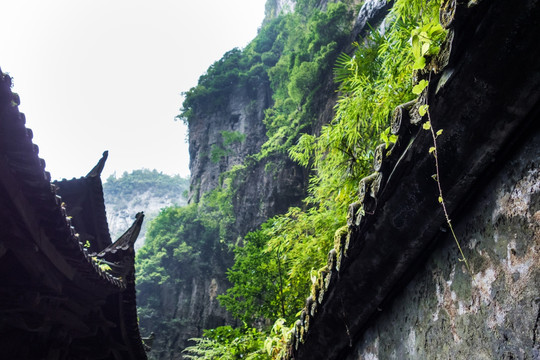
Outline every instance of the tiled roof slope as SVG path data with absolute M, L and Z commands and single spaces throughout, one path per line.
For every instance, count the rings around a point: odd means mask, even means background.
M 141 212 L 136 215 L 136 219 L 132 226 L 116 241 L 97 255 L 97 259 L 111 266 L 111 272 L 116 276 L 124 278 L 126 283 L 126 288 L 116 300 L 107 309 L 110 314 L 110 318 L 116 318 L 116 323 L 120 325 L 122 341 L 129 344 L 128 348 L 131 353 L 135 353 L 141 354 L 145 352 L 144 346 L 139 333 L 136 303 L 135 273 L 134 264 L 135 253 L 134 246 L 141 229 L 144 217 L 143 213 Z
M 446 229 L 444 214 L 438 200 L 437 184 L 432 177 L 435 172 L 434 159 L 428 150 L 434 145 L 431 133 L 418 126 L 427 119 L 418 114 L 419 105 L 428 103 L 431 121 L 435 130 L 443 129 L 445 134 L 437 139 L 437 154 L 441 173 L 440 181 L 445 192 L 445 202 L 452 218 L 459 221 L 460 210 L 467 206 L 467 202 L 489 177 L 496 172 L 515 145 L 537 131 L 540 112 L 540 33 L 540 3 L 533 1 L 484 0 L 474 1 L 446 0 L 441 11 L 441 23 L 450 30 L 440 56 L 431 64 L 432 72 L 419 75 L 430 80 L 430 86 L 415 102 L 399 107 L 395 110 L 392 129 L 400 137 L 390 152 L 378 147 L 375 166 L 376 173 L 360 182 L 358 202 L 350 206 L 348 226 L 336 233 L 336 246 L 329 254 L 327 267 L 323 270 L 295 327 L 287 359 L 329 360 L 345 358 L 368 324 L 392 296 L 404 286 L 419 264 L 430 252 Z
M 56 187 L 57 194 L 61 197 L 65 205 L 68 216 L 71 217 L 73 225 L 77 230 L 80 240 L 87 245 L 88 253 L 97 252 L 107 247 L 112 243 L 107 222 L 105 208 L 102 183 L 100 175 L 108 155 L 107 150 L 100 161 L 88 175 L 76 179 L 57 181 L 53 183 Z
M 45 171 L 45 162 L 39 158 L 39 149 L 32 141 L 32 131 L 26 128 L 24 115 L 18 111 L 19 97 L 11 91 L 11 78 L 0 71 L 0 331 L 0 351 L 2 358 L 31 360 L 36 359 L 146 359 L 137 325 L 134 282 L 133 249 L 128 249 L 122 262 L 122 273 L 106 270 L 99 258 L 89 252 L 74 225 L 77 221 L 67 212 L 65 200 L 57 194 L 57 186 L 51 183 L 50 174 Z M 86 178 L 60 183 L 66 188 L 72 187 L 73 193 L 65 196 L 82 208 L 77 210 L 83 221 L 79 222 L 87 234 L 94 234 L 96 252 L 112 246 L 106 224 L 99 174 L 90 173 Z M 137 235 L 142 219 L 142 213 L 126 236 L 131 238 Z M 77 193 L 87 196 L 85 201 L 77 200 Z

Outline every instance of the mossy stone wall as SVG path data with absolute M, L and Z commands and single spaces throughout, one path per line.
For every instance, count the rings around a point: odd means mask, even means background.
M 472 277 L 461 260 L 459 252 L 453 239 L 448 235 L 443 236 L 425 263 L 420 265 L 414 277 L 379 313 L 371 325 L 357 342 L 348 360 L 367 359 L 540 359 L 540 146 L 539 131 L 515 152 L 497 174 L 486 179 L 486 183 L 459 213 L 452 215 L 457 236 L 461 243 L 472 270 Z

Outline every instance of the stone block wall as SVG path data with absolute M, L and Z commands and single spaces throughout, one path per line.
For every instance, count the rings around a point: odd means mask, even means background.
M 538 130 L 508 161 L 504 167 L 484 185 L 469 202 L 469 206 L 452 215 L 457 237 L 461 243 L 472 272 L 468 272 L 453 238 L 447 230 L 425 263 L 419 264 L 416 274 L 404 289 L 393 297 L 392 302 L 378 309 L 379 312 L 346 360 L 403 359 L 540 359 L 540 146 L 540 134 Z

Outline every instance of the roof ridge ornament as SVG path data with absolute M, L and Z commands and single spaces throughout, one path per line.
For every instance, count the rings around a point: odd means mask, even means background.
M 87 178 L 90 177 L 99 177 L 101 174 L 105 165 L 106 161 L 108 157 L 108 150 L 104 151 L 102 157 L 96 165 L 86 176 Z
M 144 218 L 144 212 L 140 212 L 135 215 L 136 219 L 130 228 L 121 236 L 114 242 L 105 249 L 98 253 L 98 257 L 103 257 L 109 252 L 115 252 L 119 249 L 126 250 L 134 247 L 135 242 L 137 239 L 141 229 Z

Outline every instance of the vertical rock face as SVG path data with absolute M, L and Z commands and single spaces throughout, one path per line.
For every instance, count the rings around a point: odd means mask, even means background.
M 145 220 L 143 227 L 134 248 L 138 249 L 144 244 L 146 231 L 150 222 L 158 215 L 161 209 L 172 206 L 182 206 L 186 204 L 186 200 L 181 193 L 176 193 L 175 196 L 164 196 L 156 195 L 152 190 L 148 191 L 137 193 L 129 198 L 122 198 L 112 195 L 104 188 L 104 194 L 107 210 L 107 220 L 110 228 L 111 236 L 114 240 L 118 238 L 133 220 L 136 211 L 141 211 L 145 213 Z
M 136 213 L 142 211 L 145 215 L 145 220 L 135 246 L 136 250 L 144 244 L 146 232 L 148 225 L 159 213 L 161 209 L 172 206 L 184 206 L 188 202 L 184 194 L 188 187 L 188 180 L 175 176 L 171 176 L 153 171 L 144 169 L 126 173 L 119 178 L 111 177 L 103 184 L 104 199 L 107 211 L 107 220 L 112 239 L 117 240 L 132 223 Z
M 230 94 L 227 106 L 221 110 L 213 113 L 196 116 L 189 124 L 189 141 L 191 180 L 189 202 L 197 202 L 204 193 L 220 186 L 220 175 L 238 165 L 244 165 L 247 157 L 258 153 L 267 139 L 264 121 L 264 110 L 271 106 L 271 90 L 268 83 L 261 83 L 256 92 L 249 93 L 241 87 Z M 235 194 L 232 201 L 236 220 L 235 229 L 236 235 L 242 235 L 254 229 L 267 219 L 277 214 L 285 212 L 290 206 L 298 205 L 305 196 L 308 176 L 307 170 L 290 160 L 286 154 L 278 154 L 261 161 L 249 163 L 234 180 Z M 226 138 L 229 133 L 240 139 L 228 143 Z
M 226 107 L 211 114 L 199 114 L 189 123 L 189 144 L 191 177 L 190 192 L 190 201 L 198 201 L 201 195 L 219 185 L 219 174 L 229 170 L 235 165 L 242 164 L 248 155 L 257 153 L 266 139 L 266 132 L 263 122 L 264 110 L 270 106 L 271 98 L 270 89 L 268 83 L 262 83 L 255 92 L 250 94 L 243 88 L 236 89 L 230 96 Z M 226 134 L 240 135 L 236 139 L 227 143 Z
M 459 224 L 456 228 L 457 238 L 467 246 L 464 251 L 472 271 L 470 275 L 462 261 L 454 240 L 449 236 L 405 289 L 388 307 L 382 309 L 376 323 L 367 330 L 348 360 L 365 359 L 428 359 L 538 359 L 540 355 L 540 300 L 539 296 L 540 282 L 540 169 L 538 161 L 540 157 L 540 134 L 537 133 L 474 200 L 474 206 L 459 213 Z
M 160 316 L 168 320 L 162 323 L 164 327 L 152 329 L 157 334 L 153 349 L 149 354 L 149 359 L 172 360 L 183 359 L 182 350 L 191 344 L 189 339 L 200 336 L 204 329 L 211 329 L 226 324 L 237 325 L 235 321 L 218 302 L 217 295 L 224 292 L 228 284 L 225 274 L 215 271 L 188 279 L 179 286 L 162 286 L 160 295 L 162 303 Z M 223 266 L 215 265 L 217 270 Z M 143 327 L 148 324 L 141 323 Z
M 267 1 L 266 6 L 266 17 L 267 19 L 275 17 L 283 13 L 288 13 L 294 11 L 295 6 L 296 4 L 296 0 L 270 0 L 272 1 Z
M 234 239 L 255 228 L 271 216 L 284 212 L 292 205 L 298 205 L 305 194 L 308 173 L 287 158 L 286 154 L 272 156 L 267 159 L 246 164 L 246 158 L 259 152 L 267 138 L 263 111 L 271 106 L 271 90 L 267 82 L 262 82 L 254 92 L 239 87 L 229 94 L 226 107 L 210 113 L 198 114 L 189 122 L 189 138 L 191 178 L 189 202 L 198 202 L 205 193 L 222 186 L 220 176 L 239 164 L 243 167 L 230 186 L 235 188 L 232 204 L 236 221 L 229 237 Z M 179 285 L 162 287 L 160 296 L 161 301 L 159 319 L 141 322 L 142 327 L 159 333 L 150 356 L 154 359 L 181 359 L 183 349 L 192 344 L 188 339 L 201 336 L 204 329 L 209 329 L 226 324 L 236 325 L 236 321 L 220 306 L 217 296 L 224 293 L 230 285 L 225 272 L 232 264 L 232 255 L 224 247 L 207 254 L 209 266 L 194 275 L 186 275 Z M 156 323 L 161 324 L 162 328 L 155 328 Z
M 270 158 L 251 167 L 240 179 L 236 179 L 236 185 L 239 190 L 233 200 L 233 207 L 236 215 L 235 232 L 239 234 L 244 234 L 254 229 L 268 219 L 275 215 L 285 213 L 290 206 L 298 206 L 305 197 L 308 175 L 308 171 L 284 156 Z

